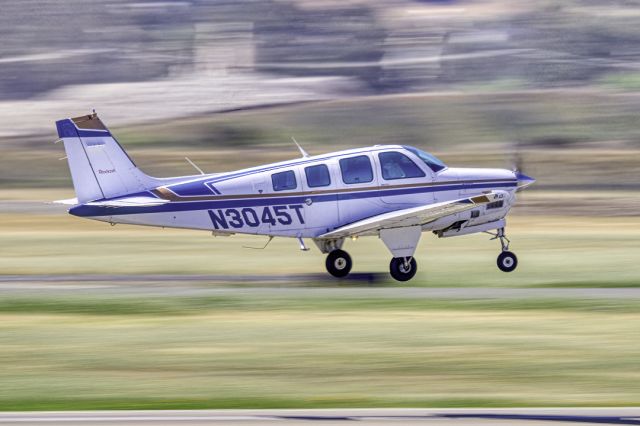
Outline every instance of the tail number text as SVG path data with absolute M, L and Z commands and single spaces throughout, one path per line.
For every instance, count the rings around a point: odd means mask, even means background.
M 281 225 L 286 226 L 294 224 L 305 224 L 304 218 L 302 213 L 303 205 L 298 205 L 265 206 L 261 208 L 236 208 L 208 210 L 209 215 L 215 229 L 241 228 L 246 226 L 251 227 L 257 227 L 263 224 L 267 224 L 271 226 L 276 226 Z

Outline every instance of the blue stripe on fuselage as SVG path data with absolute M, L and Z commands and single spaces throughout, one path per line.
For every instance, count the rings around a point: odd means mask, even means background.
M 315 203 L 320 202 L 373 198 L 400 195 L 468 189 L 499 188 L 516 187 L 518 182 L 514 182 L 473 184 L 458 184 L 409 188 L 390 190 L 383 190 L 377 189 L 369 191 L 330 194 L 322 195 L 297 195 L 276 197 L 256 197 L 243 199 L 225 200 L 192 201 L 188 202 L 171 202 L 163 205 L 142 207 L 137 206 L 125 207 L 112 207 L 81 205 L 70 209 L 69 213 L 80 217 L 109 216 L 150 213 L 174 212 L 223 208 L 268 206 L 288 204 L 303 203 L 308 199 Z

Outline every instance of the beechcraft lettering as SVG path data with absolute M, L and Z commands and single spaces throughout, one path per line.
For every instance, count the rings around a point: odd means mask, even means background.
M 93 114 L 56 122 L 59 138 L 63 141 L 76 195 L 76 199 L 60 201 L 71 206 L 69 214 L 114 224 L 129 224 L 207 230 L 215 235 L 248 234 L 297 239 L 300 249 L 307 250 L 305 240 L 311 240 L 326 257 L 325 265 L 328 272 L 335 277 L 346 277 L 352 269 L 352 258 L 343 248 L 346 240 L 376 235 L 391 254 L 389 270 L 392 277 L 402 282 L 413 278 L 417 271 L 416 250 L 423 233 L 430 232 L 441 238 L 487 232 L 500 242 L 501 248 L 496 264 L 501 271 L 510 272 L 517 268 L 517 258 L 509 249 L 509 241 L 505 236 L 506 217 L 516 201 L 517 193 L 535 181 L 517 170 L 450 167 L 429 153 L 410 146 L 380 145 L 310 156 L 300 148 L 302 158 L 230 172 L 206 174 L 199 169 L 200 175 L 165 178 L 150 177 L 138 169 L 97 115 Z

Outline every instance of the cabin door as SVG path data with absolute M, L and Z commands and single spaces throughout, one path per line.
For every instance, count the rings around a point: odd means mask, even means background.
M 380 152 L 374 158 L 378 172 L 378 181 L 380 189 L 380 200 L 385 207 L 390 210 L 395 210 L 434 203 L 435 199 L 434 186 L 434 175 L 418 167 L 412 160 L 402 153 L 396 151 Z
M 326 161 L 328 162 L 315 164 L 300 169 L 300 175 L 304 196 L 304 207 L 307 235 L 319 235 L 330 231 L 338 227 L 340 224 L 338 212 L 338 196 L 335 192 L 339 175 L 336 171 L 337 165 L 332 161 Z

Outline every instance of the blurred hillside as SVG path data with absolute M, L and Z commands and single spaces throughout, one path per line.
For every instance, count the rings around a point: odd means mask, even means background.
M 0 17 L 1 57 L 0 99 L 27 99 L 66 85 L 130 82 L 172 77 L 182 74 L 214 69 L 232 73 L 244 71 L 292 76 L 343 76 L 357 79 L 369 94 L 385 91 L 429 90 L 452 84 L 512 80 L 531 87 L 584 85 L 596 82 L 604 76 L 624 78 L 624 74 L 637 72 L 640 55 L 640 33 L 637 28 L 640 5 L 633 1 L 596 2 L 587 0 L 528 2 L 522 1 L 502 2 L 474 0 L 460 1 L 363 1 L 329 2 L 313 0 L 276 0 L 133 2 L 123 0 L 97 1 L 6 0 Z
M 452 164 L 509 167 L 516 161 L 524 161 L 528 172 L 540 176 L 537 189 L 638 189 L 640 88 L 640 1 L 599 2 L 583 0 L 528 2 L 524 1 L 500 2 L 488 0 L 390 1 L 245 0 L 235 1 L 100 1 L 6 0 L 0 18 L 0 184 L 6 187 L 68 187 L 70 182 L 61 147 L 47 143 L 55 139 L 54 120 L 96 110 L 144 168 L 160 176 L 192 172 L 181 159 L 187 153 L 209 171 L 221 171 L 296 156 L 288 141 L 293 135 L 313 153 L 378 143 L 406 143 L 434 151 Z

